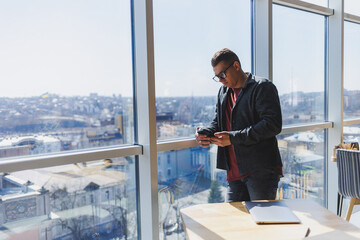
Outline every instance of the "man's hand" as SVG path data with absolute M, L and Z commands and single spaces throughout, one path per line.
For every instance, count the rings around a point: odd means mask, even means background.
M 214 137 L 211 138 L 211 142 L 221 147 L 223 147 L 231 145 L 231 143 L 229 135 L 227 131 L 222 131 L 224 132 L 218 132 L 214 133 Z
M 206 136 L 207 135 L 202 134 L 198 134 L 197 132 L 195 133 L 196 139 L 196 140 L 199 146 L 206 147 L 208 147 L 209 146 L 211 142 L 211 138 Z M 197 130 L 201 128 L 199 127 L 197 127 Z

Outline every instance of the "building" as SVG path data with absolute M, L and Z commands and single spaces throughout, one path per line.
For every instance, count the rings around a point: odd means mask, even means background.
M 11 236 L 18 231 L 13 223 L 23 222 L 22 228 L 37 229 L 38 239 L 60 239 L 85 238 L 95 234 L 102 236 L 109 236 L 113 234 L 124 236 L 133 234 L 134 229 L 126 228 L 126 222 L 131 222 L 134 214 L 125 210 L 129 210 L 129 197 L 133 195 L 134 186 L 127 182 L 126 168 L 128 167 L 125 160 L 106 160 L 104 161 L 91 162 L 84 165 L 65 165 L 60 168 L 53 168 L 49 171 L 31 170 L 9 174 L 2 174 L 0 193 L 0 210 L 1 214 L 0 223 L 7 230 L 1 234 Z M 26 234 L 34 234 L 34 230 Z

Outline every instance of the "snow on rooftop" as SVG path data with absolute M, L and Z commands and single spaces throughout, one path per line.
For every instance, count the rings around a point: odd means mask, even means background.
M 311 132 L 300 132 L 285 138 L 284 140 L 289 141 L 298 141 L 305 142 L 320 143 L 324 141 L 318 136 L 315 133 Z

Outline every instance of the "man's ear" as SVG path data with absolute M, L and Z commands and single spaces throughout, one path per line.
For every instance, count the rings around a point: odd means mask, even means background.
M 237 61 L 235 61 L 234 64 L 234 66 L 237 71 L 241 69 L 241 66 L 239 62 Z

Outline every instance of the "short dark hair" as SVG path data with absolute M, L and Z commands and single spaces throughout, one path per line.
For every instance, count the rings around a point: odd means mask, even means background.
M 239 62 L 240 66 L 242 66 L 238 57 L 234 52 L 227 48 L 224 48 L 215 53 L 211 60 L 211 64 L 213 68 L 214 67 L 221 62 L 224 61 L 225 64 L 230 64 L 235 61 Z

